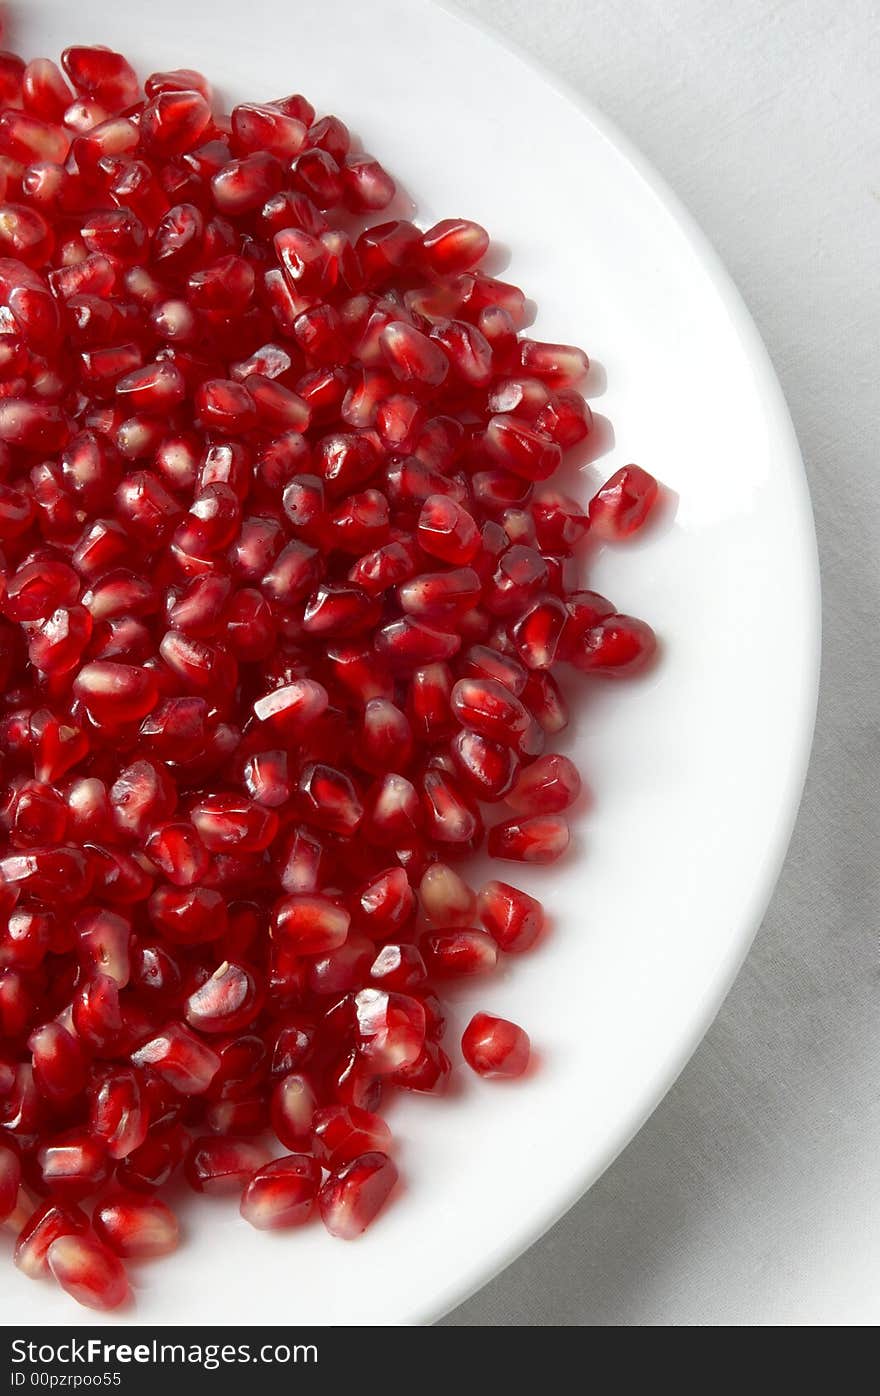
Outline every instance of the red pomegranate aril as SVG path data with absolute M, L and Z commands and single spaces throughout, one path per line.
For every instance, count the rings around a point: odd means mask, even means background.
M 176 944 L 193 945 L 218 938 L 226 931 L 226 916 L 223 900 L 219 893 L 203 886 L 194 885 L 207 869 L 207 860 L 199 850 L 203 847 L 194 832 L 186 826 L 168 825 L 162 835 L 162 857 L 167 861 L 166 873 L 176 886 L 156 888 L 149 902 L 149 916 L 165 936 Z M 159 845 L 153 843 L 153 858 Z M 172 877 L 169 868 L 176 874 Z
M 479 732 L 465 728 L 455 734 L 450 744 L 450 751 L 459 775 L 467 788 L 476 798 L 491 802 L 499 800 L 509 792 L 519 772 L 519 763 L 515 754 L 508 745 L 491 740 Z
M 294 1150 L 300 1147 L 309 1137 L 318 1100 L 314 1086 L 307 1074 L 292 1072 L 277 1081 L 272 1091 L 270 1111 L 272 1128 L 276 1136 L 284 1147 Z
M 404 868 L 392 868 L 379 873 L 367 882 L 357 893 L 353 904 L 359 929 L 374 940 L 383 940 L 401 930 L 413 916 L 415 909 L 415 897 Z
M 651 662 L 656 650 L 656 638 L 650 626 L 635 618 L 623 615 L 611 615 L 579 636 L 576 645 L 566 656 L 574 666 L 583 672 L 595 672 L 611 677 L 629 676 L 642 670 Z
M 314 1152 L 319 1163 L 332 1170 L 351 1162 L 362 1154 L 372 1152 L 389 1153 L 392 1142 L 391 1131 L 379 1116 L 355 1106 L 332 1105 L 318 1109 L 313 1117 L 312 1134 Z
M 393 198 L 396 188 L 394 181 L 377 161 L 367 155 L 347 155 L 341 171 L 342 177 L 343 197 L 348 208 L 357 213 L 376 211 L 386 208 Z
M 659 489 L 656 479 L 638 466 L 630 465 L 618 471 L 604 484 L 590 502 L 589 509 L 590 530 L 597 537 L 612 541 L 626 538 L 644 526 L 658 499 Z
M 202 1034 L 228 1033 L 246 1027 L 256 1019 L 261 1007 L 261 995 L 253 974 L 244 967 L 224 961 L 204 983 L 190 995 L 185 1004 L 185 1017 L 191 1027 Z
M 497 950 L 495 942 L 487 935 L 478 929 L 466 927 L 457 927 L 452 929 L 430 933 L 423 938 L 422 948 L 429 971 L 441 977 L 454 976 L 465 976 L 489 972 L 497 965 Z
M 554 596 L 546 596 L 529 609 L 513 626 L 511 635 L 518 654 L 529 670 L 549 669 L 555 661 L 564 630 L 568 622 L 569 614 L 563 600 Z
M 88 1231 L 88 1219 L 78 1207 L 50 1198 L 39 1205 L 26 1221 L 17 1239 L 14 1254 L 14 1263 L 28 1278 L 37 1279 L 45 1277 L 49 1272 L 47 1255 L 52 1244 L 61 1237 L 81 1235 Z
M 570 831 L 566 820 L 557 815 L 548 814 L 513 819 L 489 829 L 487 846 L 490 856 L 513 861 L 532 862 L 541 864 L 554 863 L 566 850 L 570 841 Z
M 117 1170 L 117 1176 L 120 1183 L 139 1192 L 150 1193 L 166 1184 L 183 1161 L 189 1145 L 189 1137 L 180 1124 L 171 1124 L 168 1128 L 151 1130 L 145 1142 L 119 1163 Z
M 438 275 L 448 275 L 471 270 L 481 260 L 489 245 L 489 235 L 480 225 L 465 219 L 446 219 L 436 224 L 421 236 L 421 258 L 431 271 Z
M 272 916 L 272 934 L 280 942 L 291 947 L 298 954 L 318 954 L 332 951 L 343 945 L 347 937 L 350 921 L 348 912 L 328 897 L 301 893 L 286 897 L 277 904 Z
M 475 906 L 475 897 L 473 892 L 454 869 L 441 862 L 435 862 L 428 867 L 421 878 L 419 893 L 422 908 L 427 919 L 437 926 L 463 925 L 472 917 Z
M 28 1046 L 31 1050 L 35 1081 L 42 1095 L 52 1102 L 70 1101 L 80 1094 L 84 1087 L 86 1079 L 86 1063 L 78 1039 L 58 1022 L 47 1024 L 35 1030 L 28 1039 Z
M 319 1195 L 319 1205 L 322 1221 L 330 1234 L 341 1239 L 351 1240 L 363 1233 L 380 1212 L 397 1181 L 398 1173 L 394 1164 L 382 1151 L 369 1151 L 344 1164 L 330 1174 Z
M 431 495 L 424 501 L 418 521 L 418 537 L 420 545 L 425 551 L 453 565 L 465 565 L 473 560 L 479 548 L 479 532 L 472 516 L 455 501 L 444 495 Z
M 220 1195 L 239 1192 L 253 1172 L 266 1162 L 266 1150 L 262 1145 L 250 1140 L 214 1136 L 198 1138 L 194 1141 L 185 1161 L 184 1170 L 188 1183 L 193 1190 L 211 1195 Z
M 208 1088 L 219 1067 L 219 1060 L 215 1052 L 195 1036 L 190 1030 L 180 1023 L 169 1023 L 161 1033 L 137 1049 L 132 1055 L 132 1064 L 142 1067 L 152 1067 L 165 1081 L 182 1095 L 193 1096 L 203 1094 Z
M 543 930 L 544 922 L 543 908 L 537 900 L 509 884 L 495 880 L 485 883 L 477 898 L 477 913 L 484 927 L 503 951 L 510 953 L 519 953 L 530 949 L 535 943 Z
M 93 1221 L 94 1231 L 100 1241 L 115 1254 L 124 1258 L 142 1259 L 166 1255 L 174 1251 L 179 1244 L 179 1226 L 176 1216 L 166 1204 L 157 1198 L 117 1197 L 98 1206 L 95 1210 Z
M 91 1099 L 90 1110 L 90 1128 L 96 1138 L 102 1141 L 108 1155 L 115 1160 L 125 1159 L 143 1145 L 147 1137 L 150 1120 L 148 1104 L 144 1097 L 139 1075 L 131 1069 L 121 1069 L 107 1074 L 101 1081 Z
M 528 1067 L 530 1058 L 530 1039 L 522 1028 L 507 1020 L 484 1013 L 476 1013 L 463 1033 L 461 1043 L 463 1056 L 471 1068 L 480 1076 L 514 1078 L 522 1075 Z
M 36 1159 L 43 1185 L 51 1192 L 64 1200 L 77 1201 L 99 1189 L 107 1179 L 110 1167 L 103 1144 L 86 1131 L 74 1130 L 41 1144 L 37 1150 Z
M 411 989 L 421 987 L 427 979 L 427 972 L 422 956 L 415 945 L 387 943 L 377 954 L 370 967 L 370 976 L 373 983 L 381 989 L 407 991 Z
M 266 1164 L 257 1170 L 245 1186 L 240 1205 L 241 1216 L 258 1230 L 272 1230 L 299 1226 L 308 1221 L 313 1212 L 322 1176 L 320 1165 L 315 1160 L 304 1154 L 290 1154 Z
M 119 1007 L 119 983 L 110 975 L 97 972 L 78 988 L 72 1002 L 72 1021 L 79 1038 L 94 1051 L 103 1052 L 109 1048 L 122 1029 L 122 1020 Z
M 567 758 L 558 754 L 549 754 L 540 758 L 522 772 L 515 786 L 506 796 L 506 801 L 517 814 L 526 815 L 558 813 L 568 808 L 577 798 L 581 789 L 581 780 L 575 765 Z

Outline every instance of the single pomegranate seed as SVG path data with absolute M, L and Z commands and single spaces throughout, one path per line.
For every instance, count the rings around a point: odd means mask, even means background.
M 94 1230 L 100 1241 L 118 1256 L 138 1259 L 165 1255 L 175 1250 L 179 1240 L 179 1226 L 176 1216 L 166 1204 L 157 1198 L 125 1197 L 104 1203 L 96 1208 L 93 1220 Z
M 506 796 L 507 803 L 520 815 L 532 815 L 558 813 L 568 808 L 578 797 L 581 787 L 581 780 L 576 768 L 568 758 L 557 754 L 548 754 L 535 762 L 523 771 L 514 787 Z
M 350 914 L 327 897 L 303 894 L 298 894 L 281 899 L 273 914 L 273 935 L 281 942 L 294 948 L 297 954 L 315 954 L 335 950 L 345 942 L 350 922 Z
M 646 667 L 652 659 L 656 650 L 656 638 L 649 625 L 635 618 L 621 615 L 613 615 L 604 619 L 581 635 L 572 651 L 566 655 L 577 668 L 585 672 L 597 672 L 613 677 L 635 673 Z
M 187 999 L 185 1010 L 187 1022 L 200 1033 L 225 1033 L 238 1030 L 250 1024 L 257 1016 L 261 1006 L 259 990 L 253 975 L 243 967 L 225 962 Z
M 128 1282 L 122 1264 L 112 1252 L 97 1239 L 85 1234 L 60 1236 L 50 1244 L 47 1254 L 48 1264 L 53 1276 L 62 1287 L 80 1303 L 87 1307 L 100 1310 L 117 1309 L 129 1296 Z
M 46 1188 L 65 1200 L 77 1201 L 100 1188 L 106 1180 L 109 1172 L 109 1163 L 102 1143 L 86 1131 L 73 1130 L 41 1144 L 37 1151 L 36 1160 L 42 1182 Z
M 544 925 L 544 914 L 540 903 L 520 890 L 500 881 L 493 880 L 486 883 L 480 892 L 477 901 L 477 913 L 482 924 L 503 951 L 516 953 L 530 949 L 540 935 Z
M 530 1057 L 530 1039 L 522 1028 L 507 1020 L 484 1013 L 476 1013 L 463 1033 L 461 1042 L 463 1055 L 469 1066 L 479 1075 L 486 1077 L 518 1077 L 527 1069 Z
M 397 1181 L 397 1169 L 387 1155 L 379 1151 L 369 1151 L 346 1163 L 330 1174 L 319 1195 L 319 1208 L 324 1225 L 331 1234 L 341 1239 L 353 1239 L 364 1232 L 377 1216 Z
M 140 1148 L 146 1139 L 149 1125 L 149 1112 L 138 1074 L 131 1070 L 123 1069 L 111 1073 L 104 1077 L 91 1099 L 90 1127 L 95 1137 L 102 1141 L 109 1156 L 114 1159 L 124 1159 Z
M 488 836 L 488 849 L 491 856 L 514 861 L 545 863 L 555 862 L 567 849 L 570 839 L 568 823 L 558 815 L 547 814 L 509 820 L 490 829 Z
M 424 938 L 423 947 L 426 963 L 431 971 L 442 976 L 472 975 L 487 972 L 495 968 L 497 961 L 497 947 L 489 936 L 479 930 L 466 927 L 431 933 Z
M 291 1154 L 264 1165 L 256 1171 L 245 1187 L 240 1206 L 241 1215 L 257 1229 L 270 1230 L 298 1226 L 308 1221 L 313 1212 L 322 1177 L 319 1163 L 304 1154 Z
M 94 662 L 86 665 L 80 670 L 74 683 L 74 691 L 86 706 L 93 721 L 100 726 L 113 727 L 140 720 L 155 706 L 158 696 L 157 683 L 151 672 L 138 666 L 107 662 Z
M 470 270 L 481 260 L 489 245 L 489 234 L 478 224 L 462 219 L 446 219 L 438 223 L 421 236 L 421 257 L 432 272 L 441 276 Z
M 472 916 L 476 904 L 474 893 L 454 870 L 443 863 L 438 862 L 430 865 L 422 876 L 419 889 L 419 894 L 424 914 L 435 926 L 465 925 Z
M 630 465 L 616 472 L 601 488 L 589 503 L 589 521 L 591 532 L 602 539 L 617 540 L 630 536 L 644 525 L 657 501 L 659 488 L 656 479 L 638 466 Z
M 14 1263 L 28 1278 L 37 1279 L 49 1274 L 47 1254 L 52 1244 L 61 1237 L 81 1235 L 88 1231 L 88 1219 L 79 1208 L 71 1204 L 63 1204 L 51 1198 L 39 1205 L 26 1221 L 17 1239 L 14 1254 Z
M 189 1096 L 201 1094 L 208 1089 L 219 1067 L 219 1060 L 216 1054 L 180 1023 L 170 1023 L 160 1034 L 149 1041 L 132 1054 L 132 1061 L 136 1066 L 151 1067 L 180 1094 Z
M 425 501 L 418 520 L 418 540 L 424 551 L 453 565 L 463 565 L 472 561 L 479 549 L 479 533 L 471 515 L 453 500 L 443 495 L 431 495 Z
M 389 1128 L 379 1116 L 355 1106 L 333 1105 L 317 1110 L 313 1118 L 312 1131 L 315 1156 L 320 1163 L 332 1170 L 351 1162 L 361 1154 L 372 1152 L 388 1153 L 391 1147 L 392 1137 Z
M 296 1149 L 309 1137 L 317 1102 L 316 1092 L 309 1077 L 303 1073 L 291 1072 L 279 1080 L 273 1088 L 271 1103 L 271 1113 L 272 1129 L 281 1143 L 287 1148 Z

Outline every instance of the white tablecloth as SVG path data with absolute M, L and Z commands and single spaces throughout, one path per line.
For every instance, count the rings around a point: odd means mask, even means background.
M 701 223 L 740 287 L 770 350 L 799 434 L 813 495 L 823 572 L 825 641 L 823 687 L 811 773 L 787 865 L 750 957 L 713 1028 L 679 1081 L 641 1133 L 595 1187 L 537 1246 L 444 1321 L 464 1325 L 836 1325 L 880 1322 L 880 977 L 878 971 L 880 808 L 880 502 L 880 6 L 868 0 L 569 0 L 461 0 L 459 8 L 513 39 L 598 105 L 649 157 Z

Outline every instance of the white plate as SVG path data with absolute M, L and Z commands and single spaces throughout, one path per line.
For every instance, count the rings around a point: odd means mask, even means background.
M 119 1322 L 314 1322 L 380 1324 L 428 1321 L 461 1300 L 542 1233 L 601 1173 L 662 1097 L 709 1025 L 749 946 L 780 869 L 800 795 L 812 730 L 818 663 L 818 580 L 811 514 L 799 452 L 777 381 L 751 320 L 711 249 L 658 179 L 606 124 L 489 36 L 436 7 L 407 0 L 281 5 L 275 0 L 231 0 L 205 7 L 172 1 L 31 0 L 17 9 L 22 50 L 56 55 L 66 43 L 101 42 L 124 49 L 141 70 L 186 65 L 204 69 L 227 97 L 260 99 L 299 89 L 347 121 L 411 192 L 425 225 L 444 215 L 474 216 L 511 252 L 509 274 L 538 302 L 537 335 L 582 344 L 604 368 L 608 386 L 592 405 L 613 422 L 615 440 L 587 483 L 632 459 L 644 464 L 679 496 L 671 518 L 638 544 L 609 550 L 594 568 L 594 584 L 625 610 L 649 618 L 664 639 L 664 661 L 644 682 L 594 687 L 568 740 L 595 797 L 576 818 L 576 847 L 567 861 L 545 874 L 507 872 L 546 900 L 555 929 L 538 953 L 513 962 L 499 978 L 462 993 L 450 1040 L 476 1006 L 499 1011 L 528 1026 L 541 1057 L 540 1071 L 511 1088 L 465 1078 L 451 1099 L 403 1099 L 392 1113 L 407 1185 L 366 1238 L 345 1246 L 315 1228 L 267 1239 L 241 1221 L 232 1202 L 191 1205 L 188 1242 L 177 1256 L 138 1271 L 136 1311 Z M 30 1284 L 5 1264 L 0 1270 L 0 1308 L 10 1322 L 93 1322 L 49 1285 Z

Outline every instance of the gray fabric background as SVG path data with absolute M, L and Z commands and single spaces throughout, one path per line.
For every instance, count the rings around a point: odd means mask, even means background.
M 594 1188 L 536 1247 L 443 1322 L 461 1325 L 874 1325 L 880 1318 L 880 1127 L 877 847 L 880 830 L 880 759 L 877 730 L 880 491 L 878 359 L 880 315 L 880 6 L 868 0 L 565 0 L 461 0 L 458 9 L 508 36 L 598 105 L 647 155 L 700 222 L 738 283 L 768 346 L 789 403 L 804 455 L 816 513 L 824 589 L 824 671 L 815 748 L 801 814 L 784 872 L 752 953 L 716 1023 L 673 1090 L 635 1140 Z M 766 624 L 785 626 L 768 596 Z

